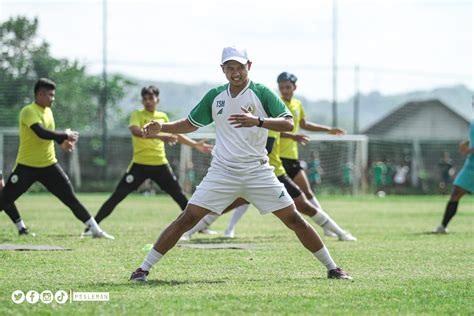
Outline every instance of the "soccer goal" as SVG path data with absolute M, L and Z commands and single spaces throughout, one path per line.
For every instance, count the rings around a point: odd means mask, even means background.
M 305 145 L 299 145 L 299 157 L 305 170 L 308 179 L 316 192 L 323 191 L 330 193 L 344 193 L 357 194 L 367 192 L 368 141 L 367 135 L 348 135 L 340 136 L 326 135 L 314 133 L 307 133 L 310 140 L 309 144 Z M 211 159 L 210 155 L 205 155 L 191 149 L 187 146 L 181 146 L 179 163 L 179 179 L 184 189 L 188 192 L 192 192 L 196 185 L 200 182 L 207 172 Z M 215 133 L 193 133 L 188 135 L 194 139 L 207 139 L 212 145 L 215 141 Z

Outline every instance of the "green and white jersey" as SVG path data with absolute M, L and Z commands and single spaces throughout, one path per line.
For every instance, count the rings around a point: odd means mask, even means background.
M 255 83 L 249 80 L 247 85 L 235 98 L 231 97 L 228 84 L 217 87 L 209 91 L 204 97 L 192 110 L 188 116 L 188 120 L 196 127 L 202 127 L 215 122 L 216 126 L 216 143 L 212 153 L 214 159 L 232 169 L 247 169 L 246 165 L 257 161 L 266 160 L 267 154 L 265 147 L 268 134 L 268 129 L 256 127 L 244 128 L 235 128 L 228 120 L 231 114 L 242 113 L 241 107 L 243 107 L 256 116 L 277 118 L 275 117 L 293 116 L 277 94 L 262 84 Z

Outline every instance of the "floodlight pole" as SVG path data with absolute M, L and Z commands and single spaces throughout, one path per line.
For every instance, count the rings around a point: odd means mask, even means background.
M 359 80 L 359 73 L 360 69 L 358 65 L 356 65 L 354 69 L 354 88 L 355 90 L 353 103 L 354 101 L 354 111 L 353 116 L 354 114 L 353 121 L 353 134 L 358 134 L 359 132 L 359 107 L 360 101 Z
M 333 0 L 333 8 L 332 12 L 333 16 L 332 21 L 332 65 L 333 85 L 332 86 L 333 90 L 332 111 L 332 126 L 337 128 L 338 122 L 338 115 L 337 92 L 337 70 L 338 72 L 337 65 L 337 0 Z
M 107 66 L 107 0 L 102 0 L 103 8 L 103 26 L 102 31 L 103 39 L 103 43 L 102 72 L 102 79 L 103 83 L 101 103 L 102 120 L 101 124 L 102 130 L 102 140 L 101 138 L 102 146 L 102 157 L 104 164 L 102 177 L 104 181 L 107 173 L 107 137 L 108 139 L 107 130 L 107 111 L 108 89 Z

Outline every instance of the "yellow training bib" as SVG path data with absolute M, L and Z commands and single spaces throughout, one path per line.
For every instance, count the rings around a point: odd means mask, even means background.
M 156 166 L 159 165 L 163 165 L 168 163 L 165 152 L 165 145 L 163 141 L 157 138 L 145 138 L 137 137 L 132 135 L 133 154 L 133 158 L 132 162 L 139 164 Z M 153 120 L 161 122 L 168 122 L 169 120 L 165 113 L 156 111 L 152 113 L 145 110 L 144 108 L 140 110 L 137 110 L 132 113 L 129 123 L 129 127 L 134 126 L 141 128 L 147 123 Z
M 298 143 L 292 139 L 281 137 L 280 142 L 280 157 L 282 158 L 298 160 L 299 155 L 298 154 Z M 283 100 L 286 105 L 289 109 L 293 116 L 294 123 L 294 127 L 292 131 L 294 134 L 299 132 L 300 122 L 305 116 L 305 114 L 301 103 L 299 100 L 292 98 L 290 102 Z
M 50 107 L 43 107 L 33 102 L 22 109 L 20 113 L 19 124 L 19 148 L 16 163 L 36 168 L 46 167 L 57 163 L 57 161 L 55 153 L 54 140 L 41 139 L 30 127 L 35 124 L 38 123 L 47 129 L 54 130 L 55 126 L 54 118 Z

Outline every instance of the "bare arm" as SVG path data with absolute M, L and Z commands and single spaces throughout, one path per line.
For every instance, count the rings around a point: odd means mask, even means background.
M 324 132 L 335 135 L 343 135 L 346 133 L 343 129 L 337 128 L 331 128 L 331 127 L 310 122 L 305 121 L 305 119 L 300 119 L 300 124 L 301 128 L 306 130 L 318 132 Z
M 281 137 L 286 138 L 288 138 L 299 143 L 303 145 L 305 145 L 309 143 L 309 137 L 303 134 L 295 134 L 288 132 L 281 132 Z
M 205 142 L 207 141 L 205 140 L 196 141 L 186 136 L 181 134 L 177 134 L 178 140 L 179 143 L 187 145 L 203 153 L 207 154 L 211 152 L 213 148 L 213 146 Z
M 134 126 L 130 126 L 129 129 L 132 135 L 136 136 L 137 137 L 144 137 L 144 134 L 141 128 L 137 126 L 133 125 Z M 171 134 L 160 135 L 162 134 L 158 135 L 149 136 L 146 138 L 155 138 L 162 139 L 163 141 L 163 136 L 167 136 Z
M 138 137 L 143 137 L 143 133 L 141 129 L 137 126 L 133 125 L 134 126 L 130 126 L 129 129 L 132 135 Z
M 145 138 L 156 139 L 154 138 L 159 139 L 166 143 L 170 145 L 175 145 L 178 141 L 178 136 L 173 134 L 165 133 L 161 133 L 157 135 L 148 136 Z M 137 126 L 133 125 L 129 127 L 129 129 L 134 136 L 142 138 L 145 137 L 143 131 Z
M 244 108 L 240 107 L 243 113 L 232 114 L 229 118 L 230 124 L 237 128 L 259 126 L 259 119 Z M 294 126 L 293 117 L 280 117 L 278 118 L 265 118 L 262 126 L 260 127 L 280 132 L 284 132 L 291 131 Z
M 177 134 L 188 133 L 196 131 L 198 128 L 191 124 L 187 118 L 186 118 L 172 122 L 166 123 L 161 123 L 154 121 L 148 123 L 144 126 L 142 131 L 144 136 L 142 137 L 152 137 L 156 135 L 161 132 L 175 133 Z

